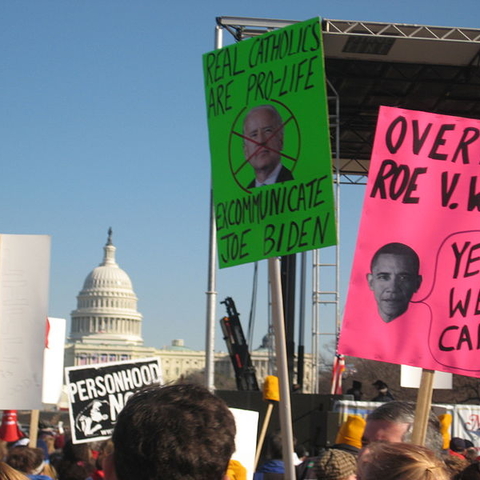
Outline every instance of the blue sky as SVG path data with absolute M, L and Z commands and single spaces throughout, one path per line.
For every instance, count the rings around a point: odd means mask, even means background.
M 317 16 L 333 19 L 376 21 L 479 28 L 480 4 L 477 0 L 455 2 L 434 0 L 393 2 L 336 0 L 332 1 L 245 0 L 241 2 L 224 1 L 99 0 L 1 0 L 0 5 L 0 52 L 2 65 L 0 79 L 0 155 L 2 166 L 0 181 L 0 232 L 12 234 L 47 234 L 52 236 L 52 253 L 49 315 L 68 319 L 76 304 L 76 297 L 88 273 L 101 262 L 108 228 L 113 227 L 118 263 L 130 276 L 139 299 L 139 310 L 144 316 L 143 331 L 146 345 L 160 347 L 182 337 L 190 348 L 204 349 L 208 251 L 210 166 L 202 71 L 202 54 L 213 49 L 215 17 L 228 16 L 304 20 Z M 348 186 L 342 190 L 341 240 L 342 264 L 342 297 L 345 293 L 363 192 L 361 187 Z M 247 265 L 218 271 L 218 301 L 232 295 L 247 327 L 253 266 Z M 261 263 L 255 347 L 266 330 L 266 262 Z M 218 327 L 216 348 L 226 350 Z M 217 318 L 225 314 L 223 306 L 218 303 Z

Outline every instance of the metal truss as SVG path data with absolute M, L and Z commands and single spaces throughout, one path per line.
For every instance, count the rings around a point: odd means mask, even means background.
M 322 28 L 324 32 L 333 33 L 352 34 L 357 35 L 388 36 L 421 39 L 436 40 L 465 41 L 467 42 L 480 43 L 480 30 L 478 29 L 451 27 L 423 26 L 423 25 L 356 21 L 332 20 L 324 19 Z

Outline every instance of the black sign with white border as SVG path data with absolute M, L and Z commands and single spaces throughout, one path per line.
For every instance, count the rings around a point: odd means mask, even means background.
M 138 390 L 146 386 L 157 383 L 162 383 L 162 376 L 159 358 L 149 358 L 127 361 L 81 366 L 69 367 L 65 369 L 69 401 L 69 413 L 72 432 L 72 439 L 75 444 L 107 439 L 111 437 L 116 419 L 129 397 Z

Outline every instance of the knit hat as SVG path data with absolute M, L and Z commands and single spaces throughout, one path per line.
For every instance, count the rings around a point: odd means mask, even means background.
M 351 454 L 341 450 L 331 449 L 326 451 L 320 456 L 319 456 L 314 468 L 317 478 L 321 478 L 323 480 L 340 480 L 350 476 L 351 475 L 356 474 L 357 466 L 355 457 Z
M 239 461 L 231 459 L 229 462 L 227 470 L 226 477 L 230 480 L 246 480 L 247 475 L 246 474 L 246 469 Z
M 461 438 L 457 437 L 453 437 L 450 442 L 449 446 L 452 451 L 457 452 L 463 452 L 466 448 L 465 440 Z
M 365 429 L 366 421 L 365 419 L 357 415 L 348 415 L 347 419 L 340 427 L 335 440 L 335 444 L 345 444 L 353 446 L 360 449 L 362 446 L 361 440 Z
M 466 449 L 473 448 L 475 448 L 475 446 L 473 442 L 467 439 L 464 439 Z

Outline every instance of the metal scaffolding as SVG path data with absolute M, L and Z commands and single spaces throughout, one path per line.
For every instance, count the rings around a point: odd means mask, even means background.
M 384 105 L 451 115 L 480 118 L 480 29 L 322 19 L 322 27 L 331 135 L 332 169 L 334 173 L 337 228 L 339 236 L 340 214 L 340 185 L 365 185 L 367 177 L 379 105 Z M 323 362 L 321 353 L 322 337 L 337 338 L 340 327 L 340 246 L 312 252 L 312 351 L 317 379 Z M 298 21 L 224 16 L 217 18 L 217 38 L 224 42 L 218 31 L 227 31 L 236 42 L 296 23 Z M 324 318 L 334 319 L 333 331 L 325 331 Z M 312 391 L 317 391 L 318 386 L 315 378 Z M 330 310 L 325 316 L 325 308 Z

